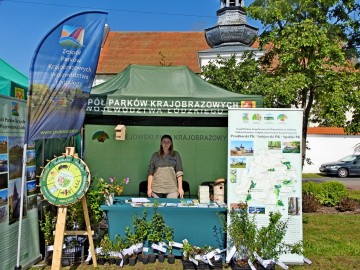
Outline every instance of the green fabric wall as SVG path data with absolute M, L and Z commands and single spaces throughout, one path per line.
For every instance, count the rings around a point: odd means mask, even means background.
M 124 195 L 138 195 L 138 184 L 142 181 L 147 179 L 147 172 L 148 166 L 152 153 L 158 150 L 160 145 L 160 139 L 163 134 L 168 134 L 173 137 L 174 147 L 180 154 L 182 158 L 184 169 L 184 179 L 190 183 L 191 195 L 197 195 L 198 191 L 198 185 L 205 181 L 213 181 L 219 178 L 226 178 L 227 168 L 227 127 L 181 127 L 147 126 L 126 126 L 126 139 L 123 141 L 115 141 L 115 125 L 85 125 L 84 144 L 84 159 L 90 170 L 93 177 L 102 177 L 106 179 L 112 176 L 123 178 L 129 177 L 130 181 L 129 185 L 125 187 Z M 98 131 L 105 131 L 110 138 L 100 142 L 92 136 Z

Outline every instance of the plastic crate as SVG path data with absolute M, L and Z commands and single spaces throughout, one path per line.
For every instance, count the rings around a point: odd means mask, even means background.
M 83 263 L 85 260 L 88 254 L 88 250 L 89 246 L 87 237 L 77 236 L 67 236 L 64 238 L 64 242 L 66 246 L 66 247 L 62 252 L 62 265 L 63 267 L 79 263 Z

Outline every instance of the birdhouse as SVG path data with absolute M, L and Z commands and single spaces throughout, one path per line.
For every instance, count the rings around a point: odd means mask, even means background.
M 214 186 L 214 202 L 223 203 L 224 203 L 225 184 L 225 179 L 219 179 L 215 181 Z
M 117 125 L 115 128 L 115 140 L 125 140 L 126 131 L 126 127 L 123 125 Z

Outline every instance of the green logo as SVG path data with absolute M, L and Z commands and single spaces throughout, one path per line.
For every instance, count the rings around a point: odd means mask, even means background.
M 81 159 L 71 156 L 61 156 L 52 160 L 45 166 L 40 177 L 40 190 L 44 197 L 49 203 L 60 206 L 70 205 L 80 200 L 85 194 L 90 184 L 90 172 L 86 164 Z

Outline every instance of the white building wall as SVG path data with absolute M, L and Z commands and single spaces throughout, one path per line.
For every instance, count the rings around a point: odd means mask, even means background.
M 308 145 L 310 149 L 306 150 L 306 158 L 310 158 L 313 164 L 309 165 L 305 163 L 303 169 L 303 173 L 320 173 L 319 168 L 322 163 L 324 163 L 338 160 L 341 158 L 354 153 L 354 148 L 356 144 L 360 143 L 360 135 L 318 135 L 309 134 L 307 135 Z

